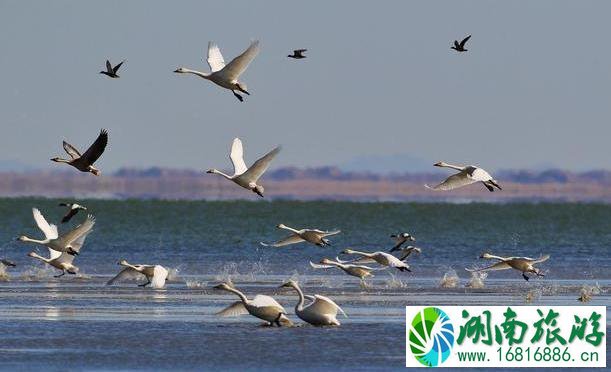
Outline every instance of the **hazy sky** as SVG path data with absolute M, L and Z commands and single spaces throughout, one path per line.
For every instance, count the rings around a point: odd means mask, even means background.
M 285 147 L 272 166 L 294 165 L 307 166 L 347 164 L 357 157 L 372 156 L 404 170 L 420 161 L 428 165 L 440 160 L 459 163 L 475 163 L 489 169 L 559 167 L 578 170 L 611 167 L 611 21 L 611 1 L 213 1 L 0 1 L 0 161 L 17 161 L 37 167 L 60 167 L 48 160 L 63 153 L 60 142 L 64 138 L 81 148 L 88 146 L 102 127 L 110 131 L 110 143 L 98 166 L 107 171 L 124 166 L 166 166 L 204 169 L 229 167 L 227 153 L 233 136 L 243 138 L 247 164 L 279 143 Z M 242 104 L 229 92 L 195 76 L 172 73 L 179 66 L 209 71 L 205 59 L 208 40 L 217 41 L 227 62 L 258 38 L 263 49 L 242 77 L 251 93 Z M 127 59 L 117 80 L 99 74 L 107 57 L 114 63 Z M 465 54 L 450 51 L 450 41 L 473 33 Z M 309 48 L 308 59 L 296 61 L 285 57 L 294 48 Z

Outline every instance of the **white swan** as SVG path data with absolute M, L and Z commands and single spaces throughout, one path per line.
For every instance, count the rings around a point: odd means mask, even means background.
M 323 258 L 320 262 L 320 264 L 315 264 L 310 261 L 310 266 L 315 269 L 323 269 L 336 267 L 344 271 L 346 274 L 357 277 L 364 283 L 365 278 L 369 277 L 373 277 L 372 271 L 377 269 L 363 265 L 361 265 L 350 263 L 346 263 L 338 261 L 333 261 L 327 258 Z
M 49 252 L 49 257 L 47 258 L 41 256 L 34 252 L 30 252 L 28 256 L 38 259 L 41 261 L 62 271 L 60 275 L 55 275 L 56 278 L 60 277 L 66 274 L 66 272 L 70 274 L 78 274 L 79 268 L 73 264 L 75 256 L 69 254 L 65 252 L 59 252 L 48 248 Z
M 415 241 L 416 239 L 410 234 L 406 232 L 403 233 L 395 234 L 390 235 L 390 237 L 395 239 L 396 243 L 396 245 L 389 251 L 392 252 L 399 249 L 405 242 L 410 241 Z
M 71 255 L 78 255 L 80 249 L 84 243 L 87 236 L 92 230 L 95 223 L 95 218 L 92 214 L 88 215 L 85 221 L 72 230 L 60 236 L 58 234 L 57 226 L 53 224 L 49 224 L 37 208 L 32 208 L 33 216 L 39 228 L 45 235 L 45 240 L 40 240 L 32 239 L 23 235 L 18 238 L 19 241 L 25 242 L 29 242 L 46 246 L 50 249 L 60 252 L 65 252 Z
M 236 90 L 244 93 L 250 96 L 245 83 L 238 81 L 240 76 L 259 52 L 259 41 L 253 41 L 246 51 L 232 60 L 229 64 L 225 65 L 224 59 L 217 45 L 213 42 L 209 42 L 208 47 L 208 54 L 207 61 L 211 69 L 211 73 L 206 73 L 181 67 L 173 71 L 176 73 L 189 73 L 194 74 L 212 82 L 224 88 L 231 90 L 235 97 L 242 101 L 242 96 L 235 92 Z
M 262 197 L 264 196 L 264 187 L 258 184 L 257 183 L 259 179 L 268 168 L 274 157 L 280 152 L 281 148 L 280 146 L 275 148 L 253 163 L 253 165 L 249 168 L 246 167 L 243 157 L 243 146 L 241 141 L 238 137 L 233 140 L 230 156 L 230 158 L 234 168 L 234 175 L 230 176 L 216 169 L 211 169 L 207 171 L 207 173 L 218 174 L 244 188 L 252 191 Z
M 375 252 L 364 252 L 350 249 L 346 249 L 341 252 L 344 254 L 354 254 L 362 256 L 373 260 L 377 263 L 383 266 L 391 267 L 396 268 L 401 271 L 411 271 L 408 264 L 402 261 L 396 257 L 388 253 L 379 251 Z
M 327 297 L 317 294 L 313 296 L 305 296 L 304 295 L 297 282 L 290 280 L 280 287 L 286 287 L 293 288 L 298 294 L 299 300 L 295 308 L 295 312 L 298 317 L 308 323 L 317 326 L 339 326 L 340 324 L 336 317 L 338 312 L 340 312 L 345 316 L 346 316 L 345 312 L 333 301 Z M 306 297 L 312 302 L 304 305 Z
M 122 269 L 116 276 L 109 280 L 106 284 L 111 285 L 117 281 L 123 280 L 131 278 L 135 275 L 144 275 L 148 281 L 144 284 L 140 284 L 137 286 L 144 287 L 150 284 L 153 289 L 160 289 L 164 288 L 168 275 L 168 270 L 160 265 L 141 265 L 143 264 L 136 265 L 130 264 L 124 259 L 117 264 L 126 268 Z
M 231 292 L 237 295 L 240 299 L 240 301 L 235 302 L 226 308 L 217 313 L 217 315 L 224 316 L 235 316 L 249 314 L 265 321 L 271 326 L 275 324 L 278 326 L 286 325 L 291 326 L 292 322 L 286 316 L 287 312 L 276 300 L 269 296 L 265 295 L 256 295 L 253 300 L 249 300 L 244 294 L 232 286 L 226 283 L 221 283 L 213 288 Z
M 426 187 L 433 190 L 451 190 L 472 184 L 480 181 L 490 192 L 493 192 L 495 187 L 502 190 L 497 181 L 493 179 L 489 173 L 482 169 L 472 165 L 468 166 L 459 166 L 450 164 L 443 162 L 437 162 L 434 166 L 454 169 L 459 171 L 459 172 L 449 177 L 441 183 L 435 186 L 424 185 Z
M 527 257 L 503 257 L 494 255 L 487 253 L 483 253 L 480 258 L 491 259 L 495 259 L 500 261 L 492 265 L 479 269 L 472 269 L 466 268 L 467 271 L 472 272 L 479 272 L 494 271 L 510 269 L 514 269 L 521 272 L 524 279 L 528 282 L 529 278 L 525 273 L 532 273 L 538 276 L 545 276 L 539 268 L 534 267 L 535 264 L 541 263 L 549 259 L 550 255 L 544 255 L 536 259 Z
M 338 230 L 334 231 L 324 231 L 316 229 L 304 229 L 298 230 L 287 226 L 283 224 L 278 224 L 277 228 L 290 231 L 293 234 L 275 243 L 268 243 L 260 242 L 261 246 L 280 247 L 301 242 L 306 241 L 319 246 L 331 245 L 329 240 L 325 237 L 338 234 L 342 231 Z

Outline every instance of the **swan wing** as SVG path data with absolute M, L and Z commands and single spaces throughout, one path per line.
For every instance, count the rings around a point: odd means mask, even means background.
M 309 261 L 311 267 L 317 269 L 322 269 L 331 268 L 334 266 L 332 265 L 320 264 L 316 264 L 310 261 L 310 263 Z
M 89 165 L 94 164 L 102 154 L 107 146 L 108 140 L 108 132 L 104 129 L 102 129 L 96 140 L 94 142 L 81 157 L 82 159 L 86 160 Z
M 59 258 L 63 253 L 64 252 L 57 251 L 50 248 L 48 248 L 49 254 L 49 259 L 53 260 Z
M 63 263 L 72 264 L 74 260 L 75 256 L 69 254 L 65 252 L 61 252 L 53 251 L 57 253 L 55 259 L 57 263 Z M 49 251 L 52 252 L 52 250 Z
M 221 70 L 225 67 L 225 62 L 219 48 L 217 44 L 211 41 L 208 44 L 208 51 L 207 62 L 210 66 L 211 72 L 215 72 Z
M 550 255 L 544 255 L 536 259 L 530 259 L 531 262 L 532 260 L 532 264 L 534 264 L 541 263 L 547 261 L 550 257 Z
M 336 261 L 343 264 L 350 264 L 354 265 L 371 263 L 375 263 L 378 261 L 376 261 L 372 258 L 367 257 L 363 257 L 352 260 L 349 260 L 343 261 L 338 258 L 340 257 L 336 257 Z
M 250 302 L 253 306 L 260 307 L 272 307 L 277 308 L 281 311 L 285 313 L 286 313 L 285 309 L 273 298 L 269 296 L 265 295 L 260 295 L 260 294 L 255 296 L 253 300 Z
M 95 224 L 95 217 L 90 214 L 83 223 L 79 225 L 74 229 L 64 235 L 60 238 L 61 244 L 66 246 L 70 245 L 72 249 L 78 252 L 84 243 L 86 236 L 90 233 L 92 229 Z
M 77 158 L 81 157 L 81 153 L 72 145 L 65 141 L 63 141 L 63 147 L 66 153 L 73 159 L 77 159 Z
M 506 262 L 502 261 L 501 261 L 491 265 L 483 268 L 477 269 L 467 269 L 469 268 L 465 269 L 470 272 L 476 272 L 497 271 L 509 269 L 512 267 Z
M 240 55 L 235 58 L 224 67 L 221 73 L 230 81 L 237 80 L 242 73 L 246 70 L 248 66 L 257 55 L 260 49 L 259 46 L 259 41 L 253 41 L 247 49 Z
M 221 316 L 236 316 L 249 314 L 248 310 L 246 308 L 242 302 L 243 301 L 237 301 L 220 311 L 216 313 L 216 315 Z
M 256 182 L 263 174 L 268 168 L 271 162 L 280 151 L 282 147 L 278 146 L 259 159 L 246 171 L 241 175 L 250 182 Z
M 231 161 L 234 167 L 234 175 L 240 175 L 244 173 L 248 169 L 244 161 L 243 156 L 243 147 L 242 142 L 239 138 L 235 138 L 233 141 L 230 156 Z
M 469 177 L 463 172 L 459 172 L 449 177 L 445 180 L 439 184 L 434 186 L 424 185 L 428 188 L 434 190 L 439 190 L 444 191 L 456 189 L 465 186 L 472 184 L 478 181 Z
M 57 226 L 53 224 L 49 224 L 41 213 L 37 208 L 33 208 L 32 210 L 35 221 L 40 230 L 44 233 L 46 239 L 58 239 L 58 233 Z
M 299 235 L 292 235 L 285 238 L 274 243 L 268 244 L 269 243 L 260 242 L 261 245 L 269 247 L 280 247 L 293 244 L 299 243 L 304 241 L 306 240 L 302 239 Z
M 325 296 L 320 295 L 316 294 L 318 295 L 314 295 L 314 301 L 306 307 L 315 313 L 322 314 L 330 314 L 335 315 L 339 312 L 346 316 L 345 312 L 333 301 L 329 298 Z
M 111 73 L 113 71 L 112 68 L 111 64 L 109 60 L 106 60 L 106 66 L 107 72 Z
M 327 231 L 323 231 L 318 229 L 314 229 L 312 230 L 308 230 L 314 232 L 323 236 L 324 237 L 335 235 L 341 233 L 341 230 Z
M 480 168 L 476 167 L 470 175 L 474 180 L 483 182 L 488 181 L 492 179 L 492 176 L 486 171 Z
M 155 265 L 153 269 L 153 276 L 151 280 L 151 287 L 155 289 L 160 289 L 164 287 L 165 285 L 166 280 L 168 276 L 168 270 L 162 266 L 160 265 Z
M 107 285 L 111 285 L 118 281 L 129 280 L 130 280 L 134 279 L 142 275 L 141 273 L 129 267 L 125 267 L 127 268 L 122 269 L 118 274 L 109 280 L 106 284 Z

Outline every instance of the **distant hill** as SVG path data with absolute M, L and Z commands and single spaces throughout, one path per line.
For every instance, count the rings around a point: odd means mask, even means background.
M 599 170 L 584 172 L 573 172 L 554 169 L 540 171 L 526 170 L 505 170 L 494 173 L 504 190 L 491 193 L 478 184 L 447 192 L 438 192 L 427 189 L 422 185 L 440 182 L 453 172 L 445 170 L 415 173 L 392 173 L 378 174 L 370 172 L 344 171 L 336 166 L 309 168 L 285 167 L 268 171 L 261 180 L 266 190 L 266 199 L 284 199 L 307 200 L 317 199 L 371 201 L 449 201 L 454 202 L 477 201 L 547 200 L 566 201 L 592 201 L 611 202 L 611 171 Z M 206 174 L 199 170 L 153 167 L 145 169 L 133 168 L 122 168 L 113 173 L 97 177 L 70 169 L 20 172 L 0 172 L 0 197 L 32 196 L 84 198 L 89 197 L 114 198 L 208 199 L 242 199 L 261 200 L 258 196 L 226 181 L 220 177 Z

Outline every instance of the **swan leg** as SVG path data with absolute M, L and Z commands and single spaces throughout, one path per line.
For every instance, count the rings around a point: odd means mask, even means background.
M 68 248 L 66 252 L 68 254 L 73 256 L 77 256 L 79 253 L 71 248 Z
M 65 271 L 62 270 L 61 274 L 53 276 L 56 278 L 58 278 L 64 275 L 65 275 Z
M 232 91 L 232 92 L 237 99 L 241 102 L 243 102 L 243 97 L 235 92 L 236 91 Z
M 149 284 L 151 283 L 150 280 L 147 279 L 147 282 L 143 284 L 137 285 L 140 287 L 145 287 Z
M 491 192 L 494 192 L 494 188 L 489 184 L 485 182 L 482 182 L 487 189 Z
M 529 277 L 524 273 L 522 273 L 523 278 L 527 281 L 529 281 Z

